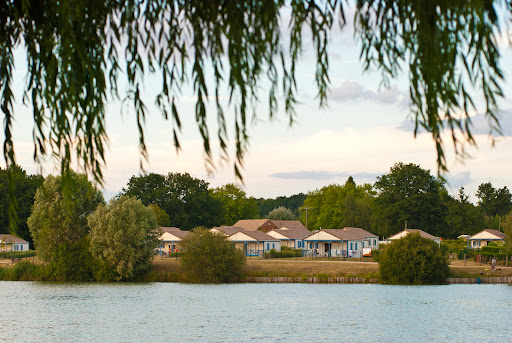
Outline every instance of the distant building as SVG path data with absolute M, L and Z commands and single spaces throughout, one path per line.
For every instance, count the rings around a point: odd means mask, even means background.
M 7 234 L 0 234 L 0 251 L 2 252 L 19 251 L 28 251 L 29 249 L 29 242 L 26 241 L 20 238 L 13 235 Z
M 185 237 L 189 234 L 189 231 L 183 231 L 177 228 L 161 227 L 162 231 L 162 235 L 160 237 L 161 242 L 158 248 L 158 250 L 161 255 L 165 255 L 170 254 L 174 252 L 178 252 L 180 250 L 179 246 L 179 242 Z
M 284 228 L 291 229 L 306 229 L 303 224 L 299 221 L 278 220 L 260 219 L 251 219 L 247 220 L 240 220 L 234 224 L 234 227 L 239 227 L 245 230 L 250 231 L 257 231 L 257 230 L 265 232 L 272 230 Z
M 244 229 L 239 227 L 233 226 L 222 226 L 218 227 L 213 227 L 210 231 L 215 233 L 219 233 L 228 236 L 230 236 L 240 231 L 245 231 Z
M 487 245 L 492 242 L 504 242 L 506 235 L 502 232 L 495 230 L 490 229 L 486 229 L 468 238 L 468 244 L 470 248 L 474 249 L 478 249 L 482 247 Z
M 326 256 L 349 257 L 360 258 L 367 251 L 378 249 L 378 236 L 360 228 L 346 227 L 342 229 L 322 229 L 312 234 L 304 239 L 306 254 L 312 254 L 316 256 Z
M 274 229 L 267 232 L 267 234 L 281 241 L 281 246 L 286 246 L 295 249 L 304 249 L 304 239 L 311 235 L 311 231 L 304 228 L 297 227 L 293 229 L 283 227 L 279 229 Z
M 237 248 L 243 250 L 246 256 L 263 256 L 265 252 L 269 251 L 273 249 L 277 251 L 281 251 L 281 241 L 269 235 L 264 232 L 258 231 L 254 231 L 242 230 L 230 235 L 227 239 L 230 241 L 234 242 Z
M 406 229 L 390 237 L 386 240 L 388 243 L 394 240 L 400 239 L 405 237 L 406 236 L 411 233 L 418 233 L 421 237 L 433 240 L 434 241 L 439 245 L 440 245 L 441 241 L 441 239 L 430 234 L 422 230 L 416 229 Z

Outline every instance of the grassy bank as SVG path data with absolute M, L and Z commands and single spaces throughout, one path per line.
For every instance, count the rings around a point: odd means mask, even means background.
M 244 268 L 244 277 L 289 277 L 300 278 L 317 277 L 323 280 L 332 277 L 354 277 L 367 279 L 378 278 L 378 263 L 374 262 L 343 261 L 300 259 L 254 259 L 248 261 Z M 451 262 L 450 269 L 454 278 L 503 277 L 512 277 L 512 267 L 499 266 L 496 271 L 491 271 L 489 265 L 476 263 L 471 261 L 464 262 L 455 260 Z M 33 281 L 41 281 L 50 280 L 44 266 L 40 264 L 33 264 L 27 261 L 22 261 L 8 267 L 5 263 L 0 268 L 0 280 Z M 156 258 L 153 262 L 153 269 L 138 281 L 145 282 L 186 282 L 179 260 L 166 258 Z

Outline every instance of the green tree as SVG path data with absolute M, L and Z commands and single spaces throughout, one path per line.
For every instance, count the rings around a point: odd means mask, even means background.
M 267 218 L 273 220 L 296 220 L 296 218 L 291 210 L 285 207 L 280 207 L 276 208 L 269 212 Z
M 446 237 L 454 238 L 462 234 L 474 234 L 482 230 L 486 225 L 483 213 L 469 201 L 469 197 L 464 191 L 464 187 L 460 187 L 457 196 L 453 198 L 449 196 L 446 203 L 447 211 L 445 220 L 449 228 Z
M 437 243 L 429 239 L 420 237 L 416 232 L 415 234 L 410 234 L 403 238 L 392 242 L 386 245 L 379 255 L 379 269 L 381 276 L 381 281 L 390 284 L 442 284 L 446 283 L 446 278 L 450 275 L 449 262 L 447 251 L 439 247 Z
M 152 209 L 157 220 L 158 225 L 162 227 L 169 227 L 171 224 L 169 215 L 161 208 L 157 205 L 155 204 L 151 204 L 147 206 Z
M 37 188 L 41 186 L 44 180 L 41 175 L 29 175 L 18 164 L 5 169 L 0 168 L 0 233 L 13 233 L 29 242 L 32 247 L 33 243 L 27 224 L 27 220 L 30 215 L 32 206 L 34 202 L 34 198 Z M 17 232 L 12 232 L 9 222 L 9 209 L 11 205 L 15 209 L 18 221 Z M 9 172 L 14 181 L 14 186 L 15 202 L 11 204 L 12 198 L 9 197 Z
M 161 232 L 158 227 L 153 210 L 143 205 L 141 201 L 129 196 L 122 196 L 118 199 L 113 198 L 107 206 L 101 205 L 88 217 L 88 223 L 91 229 L 90 234 L 90 250 L 95 263 L 94 277 L 99 281 L 130 280 L 142 275 L 150 269 Z
M 52 269 L 56 279 L 63 280 L 88 280 L 91 276 L 91 262 L 88 239 L 89 227 L 87 223 L 87 217 L 96 210 L 97 206 L 104 202 L 102 193 L 93 187 L 92 183 L 88 181 L 86 175 L 71 172 L 71 184 L 65 184 L 60 176 L 48 176 L 36 193 L 32 213 L 28 219 L 28 225 L 38 252 L 38 256 Z M 69 187 L 70 193 L 63 193 L 63 187 Z
M 271 211 L 275 208 L 282 206 L 288 208 L 293 212 L 296 217 L 300 216 L 299 208 L 304 205 L 304 201 L 307 197 L 307 195 L 303 193 L 299 193 L 291 196 L 278 196 L 280 197 L 266 199 L 262 198 L 257 199 L 259 210 L 259 217 L 262 218 L 266 217 L 270 211 Z
M 180 260 L 185 273 L 191 282 L 210 283 L 218 283 L 235 281 L 241 276 L 243 266 L 246 261 L 243 251 L 237 249 L 233 243 L 227 240 L 225 235 L 213 233 L 204 228 L 196 228 L 179 243 L 184 252 Z
M 480 184 L 475 195 L 479 198 L 478 205 L 482 210 L 487 217 L 504 216 L 512 210 L 512 196 L 510 192 L 506 186 L 500 189 L 495 189 L 490 182 Z
M 211 192 L 214 198 L 218 199 L 222 203 L 223 215 L 222 225 L 234 225 L 238 220 L 245 219 L 253 219 L 258 217 L 258 206 L 256 201 L 253 197 L 247 198 L 246 192 L 245 192 L 232 183 L 229 183 L 223 186 L 213 189 Z
M 509 252 L 512 252 L 512 212 L 509 212 L 504 218 L 503 222 L 501 223 L 503 230 L 506 235 L 506 238 L 505 243 L 507 248 Z
M 166 175 L 152 174 L 137 176 L 132 176 L 129 181 L 127 187 L 123 189 L 123 194 L 130 196 L 134 196 L 142 201 L 144 205 L 156 204 L 166 212 L 169 216 L 171 225 L 183 229 L 188 230 L 197 226 L 202 226 L 211 227 L 221 225 L 222 219 L 222 205 L 220 201 L 211 195 L 207 182 L 193 177 L 186 173 L 170 173 Z
M 371 229 L 370 218 L 374 192 L 371 186 L 366 184 L 358 187 L 350 177 L 344 185 L 330 185 L 314 191 L 310 192 L 304 202 L 304 206 L 312 208 L 308 214 L 308 228 L 339 229 L 348 226 L 362 227 L 368 230 Z M 305 215 L 302 218 L 305 223 Z
M 442 193 L 446 193 L 443 183 L 429 172 L 414 164 L 405 164 L 400 162 L 394 164 L 389 173 L 378 177 L 374 186 L 378 193 L 375 202 L 375 211 L 372 219 L 375 224 L 374 232 L 380 236 L 388 236 L 398 232 L 403 229 L 406 221 L 409 228 L 421 229 L 434 235 L 444 236 L 446 224 L 444 220 L 447 210 L 442 197 Z

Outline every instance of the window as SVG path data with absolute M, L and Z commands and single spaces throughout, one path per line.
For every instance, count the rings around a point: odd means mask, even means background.
M 297 241 L 297 247 L 300 248 L 301 248 L 301 241 Z
M 351 241 L 350 246 L 350 250 L 353 250 L 353 244 Z
M 355 243 L 355 250 L 358 250 L 358 243 Z
M 275 243 L 272 243 L 272 247 L 274 250 L 275 246 Z
M 270 250 L 270 245 L 271 244 L 267 243 L 267 250 Z
M 311 243 L 309 243 L 310 250 L 311 249 L 313 248 L 313 244 Z
M 374 242 L 374 246 L 378 245 L 377 244 L 375 239 Z
M 23 251 L 23 245 L 20 245 L 20 251 Z

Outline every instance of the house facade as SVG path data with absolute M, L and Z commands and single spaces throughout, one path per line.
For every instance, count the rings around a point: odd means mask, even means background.
M 166 255 L 170 254 L 174 252 L 179 252 L 180 250 L 179 244 L 181 240 L 189 234 L 189 231 L 183 231 L 174 227 L 172 230 L 165 230 L 166 228 L 161 229 L 163 232 L 160 238 L 161 241 L 157 249 L 160 255 Z
M 13 235 L 7 234 L 0 234 L 0 252 L 23 251 L 28 251 L 29 249 L 29 242 L 26 241 L 20 238 Z
M 325 229 L 317 231 L 304 239 L 305 245 L 304 250 L 304 255 L 325 256 L 360 258 L 366 253 L 371 253 L 372 250 L 378 249 L 379 245 L 378 236 L 360 228 L 346 227 L 342 229 Z
M 265 252 L 269 251 L 273 249 L 277 251 L 281 251 L 281 241 L 263 232 L 259 231 L 249 231 L 243 230 L 228 236 L 228 240 L 234 242 L 235 246 L 239 249 L 243 250 L 246 256 L 263 256 Z
M 305 246 L 304 239 L 310 235 L 311 235 L 311 232 L 304 228 L 304 229 L 299 228 L 293 229 L 289 229 L 284 227 L 279 229 L 274 229 L 267 232 L 267 234 L 281 241 L 281 247 L 285 246 L 294 249 L 304 249 Z
M 492 242 L 504 242 L 506 235 L 502 232 L 496 230 L 486 229 L 468 238 L 468 246 L 473 249 L 479 249 L 482 247 L 487 245 Z

